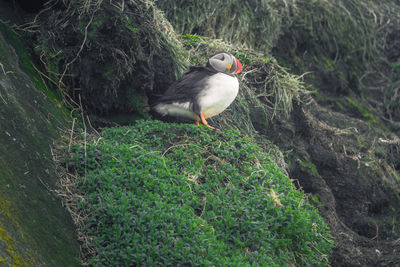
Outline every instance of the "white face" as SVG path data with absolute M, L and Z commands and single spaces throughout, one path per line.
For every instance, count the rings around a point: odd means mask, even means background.
M 237 68 L 236 60 L 234 56 L 230 54 L 226 53 L 220 53 L 215 55 L 209 59 L 209 64 L 210 64 L 212 68 L 219 72 L 229 73 L 230 74 L 235 72 Z

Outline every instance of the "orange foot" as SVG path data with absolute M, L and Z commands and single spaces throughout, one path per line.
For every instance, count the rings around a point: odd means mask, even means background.
M 208 127 L 212 129 L 214 129 L 220 131 L 218 128 L 213 127 L 209 125 L 205 118 L 203 113 L 201 113 L 200 116 L 202 123 Z

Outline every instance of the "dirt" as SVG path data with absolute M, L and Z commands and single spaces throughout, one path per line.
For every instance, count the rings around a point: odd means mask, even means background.
M 400 199 L 399 194 L 400 180 L 396 170 L 399 163 L 399 140 L 396 136 L 387 134 L 384 130 L 371 125 L 361 120 L 322 107 L 314 101 L 309 105 L 296 105 L 290 119 L 286 121 L 277 121 L 270 129 L 260 128 L 258 130 L 269 137 L 284 152 L 289 168 L 289 174 L 297 186 L 302 188 L 306 193 L 310 193 L 310 198 L 319 209 L 326 222 L 330 226 L 336 245 L 331 261 L 332 266 L 400 266 Z

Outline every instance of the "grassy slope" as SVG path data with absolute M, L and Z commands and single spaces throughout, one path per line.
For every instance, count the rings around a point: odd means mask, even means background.
M 140 121 L 133 127 L 118 127 L 106 129 L 97 137 L 73 146 L 68 163 L 69 168 L 76 168 L 81 177 L 77 183 L 78 191 L 84 198 L 78 205 L 89 214 L 85 221 L 84 233 L 93 238 L 98 253 L 89 261 L 96 265 L 129 265 L 135 263 L 141 265 L 213 265 L 217 266 L 257 264 L 261 265 L 270 264 L 281 266 L 288 264 L 326 265 L 332 245 L 327 227 L 301 191 L 296 190 L 292 183 L 249 138 L 241 136 L 238 131 L 230 130 L 215 132 L 203 127 L 181 124 L 167 124 L 157 121 Z
M 337 111 L 367 120 L 373 125 L 381 127 L 382 123 L 370 118 L 383 119 L 394 131 L 399 131 L 400 127 L 398 121 L 400 117 L 399 95 L 400 85 L 398 71 L 396 67 L 399 63 L 399 44 L 398 40 L 400 19 L 400 5 L 394 1 L 355 0 L 311 1 L 307 0 L 293 1 L 265 1 L 255 0 L 244 3 L 238 0 L 220 1 L 203 0 L 190 3 L 181 0 L 165 1 L 160 0 L 156 2 L 179 34 L 197 34 L 213 38 L 220 38 L 228 42 L 247 47 L 268 54 L 272 54 L 277 58 L 280 65 L 288 68 L 298 75 L 309 73 L 305 77 L 309 88 L 320 93 L 317 98 L 318 102 L 332 107 Z M 351 102 L 341 96 L 350 96 Z

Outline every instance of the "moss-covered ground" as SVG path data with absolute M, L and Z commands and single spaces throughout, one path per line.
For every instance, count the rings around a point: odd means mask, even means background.
M 87 216 L 83 219 L 85 226 L 81 231 L 92 239 L 96 254 L 87 256 L 87 261 L 96 266 L 111 266 L 154 265 L 173 266 L 183 265 L 194 266 L 246 266 L 251 265 L 270 266 L 305 265 L 322 266 L 327 264 L 333 244 L 327 227 L 315 208 L 309 204 L 304 194 L 295 188 L 291 181 L 252 140 L 233 130 L 218 132 L 199 126 L 184 124 L 168 124 L 158 121 L 138 121 L 134 126 L 103 129 L 100 134 L 76 142 L 65 161 L 67 168 L 76 170 L 80 177 L 76 182 L 76 190 L 82 197 L 77 199 L 77 213 L 84 211 Z

